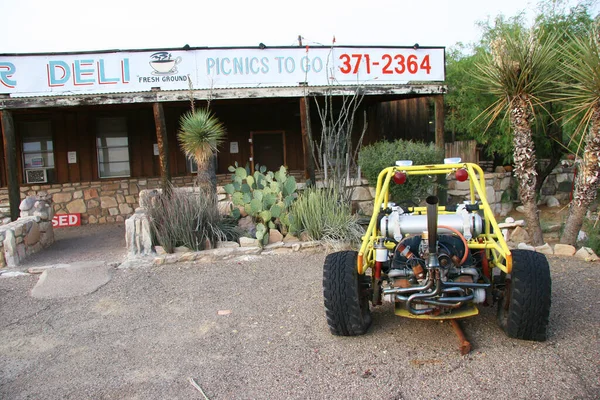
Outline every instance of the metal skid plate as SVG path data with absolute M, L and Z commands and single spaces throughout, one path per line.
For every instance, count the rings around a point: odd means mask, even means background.
M 417 319 L 434 320 L 442 320 L 459 319 L 466 318 L 478 315 L 479 311 L 477 307 L 473 305 L 466 306 L 458 310 L 452 312 L 448 314 L 436 315 L 419 315 L 411 314 L 408 310 L 403 307 L 403 304 L 399 302 L 395 304 L 395 314 L 402 317 L 409 318 Z

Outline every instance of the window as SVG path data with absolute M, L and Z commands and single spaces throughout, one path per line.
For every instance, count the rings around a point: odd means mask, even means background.
M 50 121 L 28 121 L 20 124 L 23 150 L 23 164 L 25 172 L 25 179 L 26 183 L 41 182 L 45 182 L 50 178 L 51 182 L 54 175 L 54 169 L 55 165 L 54 160 L 52 134 Z
M 197 173 L 198 171 L 198 167 L 195 158 L 187 156 L 187 167 L 189 172 L 192 173 Z
M 97 148 L 98 172 L 100 178 L 130 177 L 129 150 L 128 144 L 127 121 L 125 117 L 118 117 L 116 118 L 98 118 L 96 126 L 97 130 L 97 139 L 96 144 Z

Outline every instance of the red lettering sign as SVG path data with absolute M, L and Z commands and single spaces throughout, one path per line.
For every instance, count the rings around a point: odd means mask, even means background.
M 56 228 L 79 226 L 81 225 L 81 214 L 77 213 L 75 214 L 58 214 L 53 216 L 52 223 L 53 227 Z

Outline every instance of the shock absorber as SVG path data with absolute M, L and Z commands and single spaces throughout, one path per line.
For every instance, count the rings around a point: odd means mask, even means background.
M 381 278 L 382 264 L 388 261 L 389 257 L 388 250 L 385 246 L 384 242 L 384 238 L 380 238 L 374 245 L 375 255 L 375 262 L 373 295 L 373 305 L 381 305 Z

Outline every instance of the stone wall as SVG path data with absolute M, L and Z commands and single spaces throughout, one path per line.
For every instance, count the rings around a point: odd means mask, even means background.
M 518 202 L 518 187 L 516 179 L 511 172 L 484 173 L 486 184 L 486 197 L 495 216 L 505 216 L 513 209 L 513 205 Z M 565 164 L 554 169 L 544 182 L 541 192 L 540 204 L 546 204 L 550 206 L 555 206 L 569 203 L 573 184 L 574 174 L 574 169 L 572 165 Z M 367 182 L 363 180 L 363 186 L 355 187 L 352 198 L 355 210 L 364 215 L 372 215 L 375 192 L 374 188 L 366 186 Z M 468 181 L 460 182 L 449 176 L 447 183 L 448 204 L 456 204 L 470 199 L 470 185 Z
M 124 222 L 139 206 L 139 193 L 144 190 L 152 190 L 160 187 L 160 178 L 149 178 L 147 179 L 128 179 L 105 181 L 44 185 L 24 185 L 20 187 L 22 200 L 28 196 L 51 196 L 54 214 L 81 213 L 83 224 Z M 501 172 L 497 173 L 486 173 L 486 194 L 495 214 L 505 216 L 512 208 L 513 203 L 511 199 L 516 199 L 516 182 L 510 172 Z M 573 181 L 573 167 L 565 165 L 556 168 L 543 184 L 541 201 L 545 203 L 551 198 L 555 198 L 563 204 L 568 203 Z M 368 182 L 364 179 L 351 183 L 354 187 L 353 200 L 353 209 L 364 215 L 371 215 L 373 208 L 374 188 L 368 186 Z M 449 178 L 448 183 L 449 202 L 461 202 L 469 197 L 469 182 L 458 182 Z M 0 188 L 0 223 L 4 224 L 10 222 L 10 212 L 8 204 L 8 188 Z M 196 176 L 186 176 L 171 179 L 176 187 L 192 187 Z M 229 174 L 218 175 L 220 185 L 228 183 L 230 178 Z M 219 187 L 220 201 L 224 198 L 221 186 Z M 299 189 L 303 186 L 299 182 Z
M 17 220 L 0 226 L 0 268 L 19 266 L 26 257 L 41 250 L 54 242 L 54 234 L 52 224 L 52 220 L 53 214 L 51 204 L 48 198 L 35 197 L 31 196 L 24 199 L 20 205 L 21 215 Z
M 516 190 L 516 181 L 510 172 L 502 172 L 498 173 L 484 173 L 486 186 L 485 189 L 485 195 L 492 211 L 497 216 L 506 216 L 512 210 L 513 206 L 510 195 L 510 190 Z M 468 180 L 463 182 L 458 181 L 452 177 L 447 178 L 448 190 L 448 204 L 457 204 L 470 199 L 470 183 Z M 476 198 L 479 199 L 478 195 Z
M 139 203 L 139 194 L 141 190 L 157 188 L 160 186 L 160 178 L 152 178 L 148 179 L 126 179 L 118 180 L 59 184 L 37 185 L 21 185 L 21 200 L 28 196 L 51 197 L 54 214 L 81 213 L 82 224 L 88 224 L 123 222 L 133 214 Z M 196 176 L 175 177 L 171 180 L 175 186 L 192 186 Z M 0 191 L 0 204 L 8 211 L 8 189 L 3 187 Z

